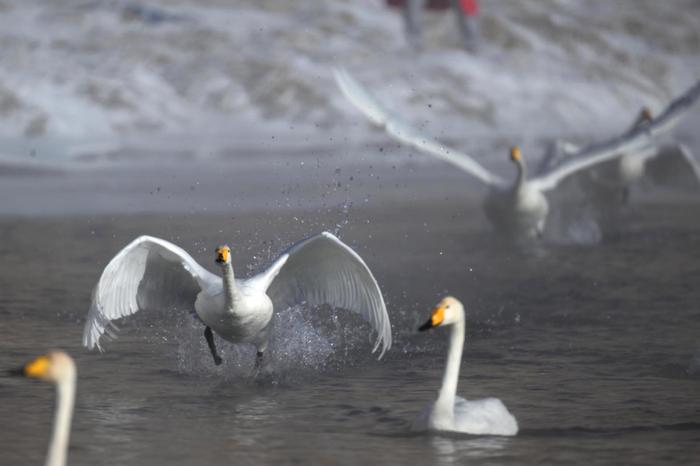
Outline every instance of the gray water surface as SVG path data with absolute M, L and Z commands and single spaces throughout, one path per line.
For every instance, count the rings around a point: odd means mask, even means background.
M 60 347 L 74 354 L 79 368 L 79 384 L 69 462 L 75 465 L 120 464 L 531 464 L 554 463 L 599 464 L 694 464 L 700 457 L 700 313 L 698 306 L 700 228 L 697 203 L 635 204 L 626 212 L 621 231 L 595 246 L 544 245 L 528 250 L 516 249 L 491 237 L 480 213 L 455 190 L 439 203 L 412 200 L 370 203 L 354 208 L 340 235 L 367 260 L 383 289 L 394 329 L 394 346 L 379 363 L 369 354 L 368 327 L 339 311 L 296 309 L 278 311 L 266 371 L 251 381 L 253 349 L 219 341 L 225 362 L 218 368 L 211 361 L 199 325 L 186 315 L 141 315 L 124 322 L 119 340 L 108 344 L 106 354 L 87 353 L 79 344 L 91 288 L 108 259 L 132 238 L 145 232 L 175 241 L 214 271 L 212 248 L 225 241 L 232 245 L 237 263 L 262 265 L 287 243 L 325 226 L 339 224 L 347 213 L 327 210 L 209 214 L 51 217 L 43 219 L 6 218 L 1 221 L 0 318 L 0 366 L 13 367 L 49 348 Z M 444 365 L 446 332 L 441 329 L 424 334 L 414 331 L 445 292 L 459 297 L 467 304 L 468 334 L 458 392 L 466 398 L 494 396 L 504 401 L 522 428 L 516 438 L 411 434 L 409 427 L 414 417 L 436 395 Z M 53 389 L 39 382 L 1 378 L 0 383 L 0 464 L 40 464 L 45 453 L 52 417 Z

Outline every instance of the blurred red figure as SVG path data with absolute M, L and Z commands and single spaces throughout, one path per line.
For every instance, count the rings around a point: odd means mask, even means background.
M 477 18 L 479 11 L 479 7 L 478 0 L 386 0 L 387 5 L 394 7 L 401 7 L 403 11 L 405 30 L 408 42 L 416 48 L 420 48 L 422 44 L 420 23 L 421 9 L 443 10 L 451 7 L 456 17 L 458 28 L 460 32 L 462 44 L 468 51 L 476 52 L 478 41 L 478 22 Z

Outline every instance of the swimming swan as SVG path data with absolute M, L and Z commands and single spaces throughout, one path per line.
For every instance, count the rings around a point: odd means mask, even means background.
M 322 232 L 292 246 L 281 254 L 265 271 L 246 279 L 234 278 L 230 247 L 221 245 L 216 252 L 216 261 L 222 269 L 222 276 L 215 275 L 202 267 L 183 249 L 165 240 L 149 236 L 141 236 L 122 249 L 107 265 L 95 287 L 83 334 L 83 344 L 90 349 L 96 347 L 101 350 L 100 338 L 106 333 L 108 337 L 115 337 L 113 320 L 133 314 L 140 310 L 194 310 L 205 326 L 204 335 L 216 365 L 222 363 L 215 346 L 212 330 L 224 339 L 235 343 L 250 342 L 257 347 L 256 368 L 260 366 L 268 341 L 273 309 L 305 302 L 310 306 L 326 304 L 356 312 L 368 321 L 377 334 L 373 352 L 382 346 L 379 358 L 390 348 L 392 340 L 390 320 L 378 285 L 370 270 L 358 254 L 329 232 Z
M 45 463 L 46 466 L 64 466 L 66 463 L 71 421 L 74 406 L 76 379 L 76 367 L 71 357 L 62 351 L 53 351 L 38 357 L 21 368 L 10 371 L 12 375 L 25 376 L 55 383 L 57 390 L 57 402 L 51 440 Z
M 499 398 L 488 398 L 470 401 L 456 396 L 456 392 L 465 336 L 465 319 L 463 304 L 454 297 L 446 297 L 439 303 L 426 323 L 419 328 L 420 331 L 442 326 L 451 326 L 450 341 L 445 372 L 437 400 L 429 404 L 413 424 L 413 430 L 420 431 L 430 430 L 458 432 L 479 435 L 491 435 L 514 436 L 518 431 L 518 423 Z
M 700 96 L 700 81 L 683 96 L 675 101 L 657 118 L 620 136 L 582 149 L 576 157 L 528 179 L 527 168 L 518 147 L 511 149 L 510 157 L 517 167 L 516 181 L 512 183 L 487 170 L 466 154 L 450 148 L 405 123 L 385 110 L 371 94 L 344 69 L 334 69 L 335 80 L 346 98 L 371 121 L 382 128 L 391 136 L 401 142 L 456 166 L 482 182 L 489 190 L 484 202 L 485 215 L 498 231 L 513 237 L 540 237 L 543 233 L 550 206 L 545 195 L 568 177 L 620 156 L 621 153 L 632 151 L 648 144 L 652 137 L 675 123 L 679 117 Z

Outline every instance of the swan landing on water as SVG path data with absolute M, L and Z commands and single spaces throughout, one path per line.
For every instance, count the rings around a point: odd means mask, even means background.
M 306 302 L 310 307 L 326 304 L 356 312 L 369 322 L 376 334 L 373 352 L 381 346 L 379 358 L 390 348 L 392 341 L 390 321 L 380 289 L 370 270 L 360 256 L 331 233 L 324 232 L 299 242 L 282 253 L 265 271 L 246 279 L 234 278 L 230 247 L 221 245 L 216 252 L 216 261 L 222 269 L 222 276 L 211 273 L 200 265 L 183 249 L 165 240 L 148 236 L 141 236 L 121 250 L 106 266 L 95 288 L 83 335 L 83 344 L 90 349 L 96 347 L 101 350 L 100 337 L 115 337 L 113 320 L 133 314 L 141 310 L 193 310 L 205 326 L 204 334 L 215 363 L 221 363 L 214 341 L 213 332 L 233 343 L 252 343 L 257 347 L 256 369 L 260 367 L 269 339 L 269 329 L 274 310 Z
M 466 400 L 456 395 L 460 367 L 465 336 L 465 317 L 462 302 L 452 297 L 446 297 L 437 305 L 428 321 L 418 329 L 422 331 L 443 326 L 451 326 L 450 340 L 446 366 L 441 387 L 436 401 L 429 404 L 413 424 L 413 430 L 418 431 L 426 430 L 456 432 L 478 435 L 490 435 L 513 436 L 518 433 L 518 423 L 499 398 L 489 398 L 474 400 Z
M 69 355 L 61 351 L 53 351 L 47 354 L 38 357 L 21 368 L 9 371 L 11 375 L 33 378 L 54 383 L 57 391 L 57 400 L 52 434 L 49 448 L 45 462 L 45 466 L 65 466 L 69 442 L 71 420 L 73 412 L 77 371 L 73 360 Z

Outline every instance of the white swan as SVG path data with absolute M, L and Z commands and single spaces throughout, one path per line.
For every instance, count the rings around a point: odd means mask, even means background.
M 450 148 L 406 124 L 383 108 L 373 96 L 344 69 L 334 69 L 335 80 L 346 98 L 364 114 L 369 120 L 383 128 L 388 134 L 399 141 L 451 164 L 465 171 L 483 183 L 489 190 L 484 202 L 486 216 L 498 231 L 514 237 L 533 237 L 542 236 L 550 206 L 544 194 L 554 189 L 566 178 L 617 157 L 622 153 L 635 150 L 648 144 L 651 138 L 676 122 L 680 114 L 695 102 L 700 94 L 700 81 L 688 93 L 675 101 L 655 120 L 610 140 L 584 148 L 577 156 L 553 168 L 546 169 L 535 177 L 528 178 L 525 163 L 517 146 L 511 150 L 511 160 L 516 163 L 518 171 L 516 181 L 512 184 L 485 169 L 468 155 Z
M 700 191 L 700 165 L 686 145 L 675 143 L 668 143 L 659 145 L 651 145 L 632 151 L 621 153 L 618 158 L 603 163 L 575 177 L 578 185 L 595 200 L 617 203 L 627 201 L 630 186 L 645 177 L 657 185 L 669 188 Z M 555 141 L 541 162 L 541 169 L 545 170 L 550 169 L 568 159 L 579 157 L 580 148 L 568 141 Z M 653 121 L 651 110 L 644 106 L 628 131 L 632 132 L 637 128 L 643 127 Z M 674 124 L 665 125 L 665 130 L 670 129 Z
M 454 297 L 446 297 L 439 303 L 426 323 L 418 329 L 422 331 L 441 326 L 451 326 L 450 340 L 445 371 L 437 400 L 429 404 L 413 424 L 413 430 L 420 431 L 430 430 L 459 432 L 478 435 L 491 435 L 514 436 L 518 431 L 518 423 L 499 398 L 489 398 L 469 401 L 457 396 L 456 392 L 465 336 L 465 319 L 463 304 Z
M 194 310 L 205 326 L 204 334 L 216 365 L 222 363 L 215 346 L 212 329 L 221 337 L 234 343 L 249 342 L 257 347 L 256 369 L 260 364 L 269 339 L 268 331 L 274 308 L 306 302 L 310 306 L 326 304 L 356 312 L 366 319 L 377 333 L 373 353 L 381 345 L 380 358 L 391 345 L 391 325 L 379 287 L 370 270 L 358 254 L 330 233 L 324 232 L 300 242 L 287 249 L 264 271 L 248 279 L 234 278 L 230 247 L 222 246 L 217 249 L 216 261 L 222 269 L 222 277 L 207 271 L 181 248 L 165 240 L 148 236 L 141 236 L 122 249 L 106 266 L 95 288 L 83 335 L 83 344 L 91 349 L 97 346 L 101 351 L 100 338 L 104 335 L 115 337 L 113 320 L 133 314 L 140 310 Z
M 62 351 L 53 351 L 45 355 L 40 356 L 19 369 L 10 372 L 14 375 L 19 375 L 31 378 L 35 378 L 54 383 L 57 389 L 57 402 L 51 440 L 45 463 L 46 466 L 64 466 L 66 463 L 70 432 L 70 427 L 74 404 L 76 379 L 76 367 L 71 357 Z

